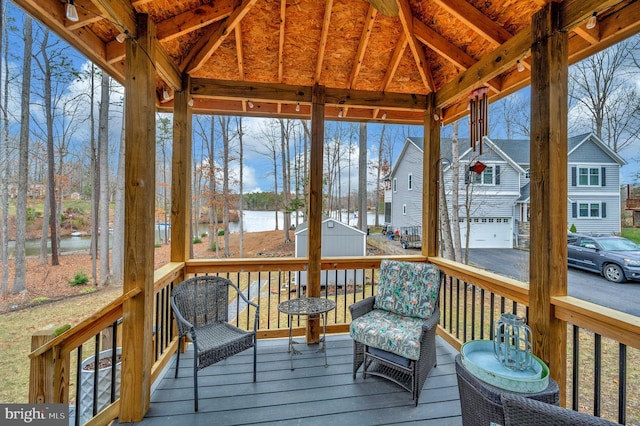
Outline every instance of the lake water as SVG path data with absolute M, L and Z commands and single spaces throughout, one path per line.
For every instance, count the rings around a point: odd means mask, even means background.
M 275 230 L 276 219 L 274 211 L 244 211 L 244 232 L 257 232 Z M 88 237 L 62 237 L 60 243 L 60 252 L 69 252 L 85 250 L 89 250 L 92 238 Z M 25 249 L 27 256 L 36 256 L 39 254 L 40 240 L 27 240 Z M 164 239 L 165 229 L 165 225 L 160 223 L 155 225 L 155 239 L 157 243 Z M 357 224 L 357 219 L 352 212 L 349 216 L 346 212 L 342 212 L 342 221 L 354 226 Z M 367 221 L 370 227 L 375 223 L 375 213 L 368 213 L 367 217 Z M 235 222 L 229 224 L 231 234 L 239 231 L 239 223 Z M 15 250 L 15 241 L 9 241 L 9 256 L 13 257 Z M 208 232 L 208 224 L 201 224 L 198 228 L 199 234 Z M 279 229 L 282 229 L 284 214 L 278 211 L 278 219 Z M 291 214 L 291 224 L 296 225 L 295 214 Z M 337 219 L 338 215 L 337 212 L 332 212 L 331 216 Z M 381 225 L 384 221 L 384 215 L 379 215 Z M 302 223 L 302 215 L 299 216 L 298 224 Z M 48 245 L 50 253 L 50 240 Z M 165 231 L 168 233 L 170 228 Z

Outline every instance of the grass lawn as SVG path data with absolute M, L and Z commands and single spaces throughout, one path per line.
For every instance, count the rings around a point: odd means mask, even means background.
M 640 244 L 640 228 L 622 228 L 621 236 L 630 240 L 631 240 L 637 244 Z

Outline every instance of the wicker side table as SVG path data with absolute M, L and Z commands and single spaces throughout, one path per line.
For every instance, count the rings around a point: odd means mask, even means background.
M 549 378 L 549 384 L 547 388 L 541 392 L 535 393 L 517 393 L 495 387 L 479 379 L 470 373 L 463 365 L 461 359 L 461 355 L 457 355 L 455 359 L 455 365 L 460 397 L 460 401 L 462 412 L 462 420 L 464 426 L 486 426 L 493 422 L 501 425 L 505 424 L 504 413 L 501 400 L 501 395 L 508 394 L 521 396 L 555 405 L 559 405 L 559 385 L 551 378 Z

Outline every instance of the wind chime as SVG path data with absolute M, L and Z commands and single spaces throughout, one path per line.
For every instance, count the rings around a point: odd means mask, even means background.
M 479 145 L 479 154 L 482 155 L 482 138 L 488 134 L 488 87 L 481 87 L 471 92 L 469 96 L 470 102 L 470 135 L 471 147 L 475 153 L 476 150 L 476 146 Z

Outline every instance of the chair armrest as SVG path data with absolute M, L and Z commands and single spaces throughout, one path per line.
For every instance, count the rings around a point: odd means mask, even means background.
M 177 321 L 178 323 L 184 325 L 178 329 L 183 328 L 189 331 L 193 338 L 195 334 L 195 326 L 185 319 L 181 314 L 175 302 L 173 297 L 171 297 L 170 302 Z M 181 337 L 185 334 L 180 333 Z
M 440 311 L 438 307 L 436 307 L 433 312 L 431 316 L 422 323 L 422 327 L 423 335 L 428 332 L 435 328 L 438 325 L 440 317 Z
M 260 313 L 259 315 L 260 308 L 259 310 L 259 305 L 254 302 L 250 301 L 240 289 L 234 284 L 230 282 L 228 285 L 233 288 L 241 299 L 248 305 L 253 306 L 256 310 L 255 316 L 254 319 L 254 332 L 258 330 L 259 326 L 259 321 Z
M 350 311 L 352 319 L 355 319 L 373 310 L 375 299 L 374 295 L 364 299 L 349 306 Z

